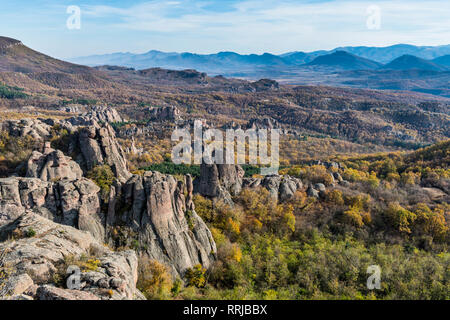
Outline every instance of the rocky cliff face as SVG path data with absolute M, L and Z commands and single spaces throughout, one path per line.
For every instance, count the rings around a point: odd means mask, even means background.
M 18 218 L 27 210 L 32 210 L 38 214 L 55 222 L 73 227 L 90 232 L 98 240 L 103 241 L 105 235 L 104 228 L 104 218 L 100 211 L 99 188 L 94 182 L 84 178 L 72 181 L 65 179 L 54 182 L 44 181 L 37 178 L 21 178 L 13 177 L 9 178 L 0 179 L 0 193 L 2 197 L 0 201 L 0 225 L 6 224 Z
M 110 198 L 116 201 L 110 201 L 109 211 L 107 221 L 108 226 L 124 225 L 136 232 L 136 238 L 146 254 L 152 259 L 162 262 L 172 267 L 174 274 L 183 274 L 185 270 L 199 263 L 207 268 L 214 259 L 216 247 L 210 231 L 200 217 L 196 214 L 192 199 L 192 179 L 188 176 L 185 183 L 175 180 L 173 176 L 161 174 L 157 172 L 148 172 L 143 176 L 135 175 L 123 185 L 115 187 Z

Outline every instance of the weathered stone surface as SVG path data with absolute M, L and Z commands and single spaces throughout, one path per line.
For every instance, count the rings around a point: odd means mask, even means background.
M 319 198 L 319 191 L 315 189 L 310 185 L 306 191 L 307 196 L 312 197 Z
M 63 289 L 48 285 L 43 285 L 38 288 L 37 293 L 37 299 L 40 300 L 100 300 L 100 298 L 91 293 L 77 290 Z
M 119 122 L 123 122 L 124 120 L 114 108 L 105 106 L 93 106 L 89 111 L 84 113 L 79 116 L 68 119 L 72 126 L 89 126 L 96 122 L 110 123 Z
M 34 283 L 30 276 L 25 273 L 6 278 L 4 282 L 0 289 L 0 297 L 3 297 L 20 295 L 27 291 Z
M 8 132 L 10 136 L 21 137 L 28 135 L 37 140 L 42 140 L 49 136 L 50 132 L 51 126 L 37 119 L 23 119 L 19 120 L 8 120 L 0 124 L 0 129 Z
M 127 183 L 122 186 L 122 197 L 120 201 L 124 207 L 117 207 L 109 211 L 115 213 L 114 217 L 108 217 L 108 224 L 115 225 L 119 223 L 124 224 L 136 232 L 141 247 L 145 248 L 145 252 L 150 258 L 171 266 L 175 274 L 183 274 L 186 269 L 200 263 L 205 267 L 209 266 L 214 258 L 216 250 L 215 243 L 209 230 L 201 219 L 195 212 L 193 202 L 188 202 L 190 209 L 188 208 L 184 193 L 185 187 L 184 183 L 176 181 L 174 177 L 156 172 L 148 172 L 143 176 L 134 175 Z M 188 181 L 188 191 L 193 189 Z
M 84 115 L 96 121 L 97 121 L 113 123 L 116 122 L 123 122 L 123 119 L 117 111 L 117 110 L 111 107 L 101 106 L 93 106 L 91 110 Z
M 174 106 L 167 106 L 165 107 L 153 107 L 149 108 L 149 113 L 150 117 L 152 120 L 163 121 L 172 121 L 179 120 L 181 119 L 180 112 L 178 108 Z
M 117 252 L 112 252 L 95 239 L 87 232 L 81 231 L 71 227 L 57 224 L 27 210 L 21 217 L 6 225 L 0 227 L 0 240 L 2 241 L 14 235 L 14 240 L 0 243 L 1 261 L 1 266 L 8 266 L 14 273 L 8 279 L 8 283 L 15 279 L 21 279 L 16 282 L 14 294 L 35 294 L 34 299 L 80 299 L 84 300 L 91 299 L 109 299 L 113 297 L 120 299 L 133 299 L 138 293 L 135 286 L 137 279 L 137 257 L 133 250 Z M 93 254 L 99 261 L 99 268 L 94 272 L 82 273 L 80 290 L 68 290 L 64 288 L 53 288 L 53 277 L 59 265 L 64 263 L 66 256 L 80 257 Z M 35 290 L 28 289 L 34 282 L 40 286 Z M 28 230 L 33 230 L 35 235 L 27 237 Z M 103 282 L 108 284 L 102 288 L 98 285 Z M 109 289 L 113 294 L 108 295 Z
M 297 190 L 303 189 L 303 185 L 300 179 L 295 178 L 288 176 L 284 176 L 280 184 L 278 192 L 280 201 L 286 201 L 292 198 Z
M 274 200 L 286 201 L 292 198 L 297 190 L 303 189 L 303 185 L 300 179 L 288 176 L 270 175 L 263 178 L 244 178 L 242 188 L 255 188 L 260 186 L 266 188 L 269 192 Z
M 15 178 L 5 178 L 0 180 L 0 226 L 13 220 L 20 216 L 25 210 L 22 205 L 19 190 L 19 179 Z
M 0 225 L 10 222 L 18 217 L 27 209 L 31 209 L 40 215 L 56 222 L 71 226 L 88 231 L 98 239 L 104 239 L 105 234 L 104 227 L 105 223 L 104 218 L 100 211 L 100 205 L 99 194 L 100 188 L 92 181 L 84 178 L 72 181 L 66 179 L 54 182 L 48 182 L 35 178 L 23 178 L 16 177 L 0 179 L 0 194 L 5 195 L 0 201 Z
M 242 183 L 244 175 L 244 171 L 239 165 L 215 164 L 208 165 L 203 163 L 201 166 L 201 170 L 200 177 L 195 180 L 194 188 L 195 192 L 207 197 L 219 199 L 232 204 L 231 197 L 240 193 L 242 189 Z
M 62 151 L 52 149 L 47 147 L 42 155 L 40 152 L 34 151 L 28 161 L 26 176 L 38 178 L 44 181 L 56 181 L 62 179 L 74 180 L 82 178 L 83 173 L 79 165 L 70 158 L 64 155 Z
M 124 151 L 118 143 L 116 139 L 114 130 L 110 125 L 106 123 L 100 126 L 95 121 L 94 125 L 80 129 L 78 135 L 78 139 L 75 140 L 76 146 L 71 146 L 71 149 L 77 149 L 81 151 L 83 168 L 88 171 L 98 165 L 105 164 L 110 166 L 118 179 L 122 182 L 126 182 L 131 177 L 131 173 L 127 170 L 127 164 Z

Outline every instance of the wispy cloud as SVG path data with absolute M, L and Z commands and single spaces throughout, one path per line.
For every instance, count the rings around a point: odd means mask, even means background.
M 210 39 L 216 37 L 218 42 L 247 51 L 259 51 L 269 49 L 273 51 L 281 51 L 291 48 L 315 49 L 321 47 L 328 48 L 341 44 L 355 43 L 376 44 L 403 42 L 442 43 L 450 34 L 450 1 L 413 1 L 409 0 L 387 1 L 293 1 L 285 0 L 273 1 L 267 0 L 259 1 L 249 0 L 228 2 L 228 11 L 213 10 L 223 1 L 161 1 L 157 0 L 123 8 L 111 6 L 90 6 L 86 8 L 86 14 L 95 17 L 115 17 L 110 26 L 119 29 L 163 33 L 169 36 L 178 36 Z M 366 26 L 366 8 L 373 4 L 378 5 L 382 13 L 382 28 L 378 31 L 368 30 Z M 261 43 L 268 43 L 262 48 L 256 47 Z M 203 50 L 208 50 L 206 42 Z
M 100 0 L 61 0 L 58 4 L 46 5 L 50 0 L 25 0 L 31 2 L 27 11 L 10 9 L 15 4 L 8 4 L 0 14 L 0 22 L 3 30 L 14 30 L 13 34 L 19 34 L 34 43 L 43 37 L 56 38 L 59 42 L 48 50 L 52 53 L 63 57 L 115 51 L 130 51 L 141 52 L 153 49 L 168 51 L 189 51 L 203 53 L 231 50 L 243 53 L 258 53 L 267 52 L 280 53 L 289 51 L 327 49 L 347 45 L 364 45 L 379 46 L 401 43 L 424 45 L 448 44 L 450 37 L 450 0 L 398 0 L 394 1 L 380 0 L 306 0 L 174 0 L 170 1 L 156 0 L 112 0 L 107 2 Z M 78 3 L 82 10 L 82 29 L 78 32 L 69 32 L 64 29 L 66 14 L 64 6 Z M 377 5 L 381 10 L 381 29 L 369 30 L 366 25 L 367 9 L 370 5 Z M 34 15 L 37 19 L 29 20 Z

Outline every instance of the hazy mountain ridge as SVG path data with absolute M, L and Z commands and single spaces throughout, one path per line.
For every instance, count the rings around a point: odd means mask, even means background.
M 153 50 L 143 54 L 118 53 L 71 59 L 74 62 L 91 66 L 114 65 L 137 69 L 161 68 L 176 70 L 194 69 L 212 76 L 221 75 L 228 77 L 256 80 L 263 78 L 270 78 L 286 84 L 303 85 L 317 85 L 346 86 L 371 89 L 410 90 L 429 93 L 446 97 L 450 97 L 450 60 L 450 45 L 433 47 L 427 46 L 418 47 L 411 45 L 401 44 L 387 47 L 341 47 L 329 51 L 325 50 L 310 52 L 291 52 L 279 55 L 265 53 L 261 55 L 252 54 L 248 55 L 243 55 L 233 52 L 220 52 L 216 54 L 168 53 Z M 432 77 L 428 71 L 434 71 Z
M 68 60 L 73 62 L 93 66 L 107 64 L 115 64 L 140 69 L 153 67 L 172 68 L 176 69 L 183 68 L 197 68 L 205 72 L 210 72 L 207 68 L 214 69 L 229 69 L 239 65 L 239 67 L 262 66 L 298 66 L 310 63 L 317 57 L 332 54 L 336 52 L 344 51 L 364 59 L 372 60 L 377 63 L 382 64 L 386 64 L 403 55 L 413 55 L 419 58 L 429 60 L 438 58 L 442 56 L 450 54 L 450 45 L 431 47 L 421 47 L 401 44 L 387 47 L 341 47 L 331 50 L 322 50 L 310 52 L 291 52 L 279 55 L 267 53 L 260 55 L 255 54 L 243 55 L 233 52 L 221 52 L 214 54 L 176 53 L 172 52 L 168 53 L 154 50 L 142 54 L 124 53 L 117 53 L 73 58 Z

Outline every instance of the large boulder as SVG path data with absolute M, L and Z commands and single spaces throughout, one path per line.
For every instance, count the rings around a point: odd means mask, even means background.
M 241 192 L 243 179 L 245 172 L 239 165 L 217 164 L 211 164 L 211 165 L 202 163 L 200 170 L 201 170 L 199 178 L 195 180 L 194 187 L 195 192 L 207 197 L 222 200 L 231 204 L 232 204 L 231 197 L 237 195 Z
M 34 151 L 28 161 L 27 166 L 27 171 L 26 176 L 38 178 L 44 181 L 55 181 L 63 179 L 74 180 L 80 179 L 83 175 L 83 172 L 78 164 L 69 157 L 65 156 L 63 152 L 59 150 L 54 150 L 50 148 L 49 144 L 45 144 L 44 153 Z
M 283 202 L 291 199 L 294 195 L 296 191 L 302 189 L 303 185 L 300 179 L 288 176 L 270 175 L 263 178 L 244 178 L 242 186 L 244 188 L 252 188 L 263 187 L 267 189 L 274 200 Z
M 0 266 L 10 275 L 4 279 L 0 279 L 0 300 L 16 295 L 33 296 L 34 299 L 53 300 L 68 300 L 77 299 L 81 300 L 96 299 L 132 299 L 143 296 L 136 290 L 137 274 L 137 257 L 134 251 L 113 252 L 95 239 L 88 232 L 84 232 L 68 226 L 57 224 L 30 211 L 26 211 L 21 217 L 0 228 L 0 248 Z M 66 288 L 66 284 L 58 282 L 54 274 L 68 271 L 60 268 L 67 268 L 67 258 L 72 257 L 72 261 L 83 257 L 87 256 L 98 261 L 96 269 L 83 271 L 80 275 L 80 284 L 77 290 L 70 290 Z M 30 235 L 30 230 L 34 231 Z

